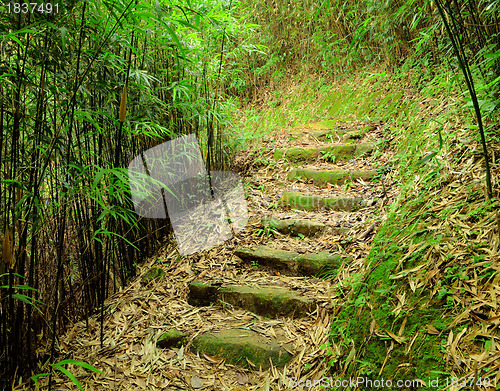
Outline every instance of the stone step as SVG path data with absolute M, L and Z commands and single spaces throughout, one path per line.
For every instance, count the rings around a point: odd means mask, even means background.
M 339 141 L 339 137 L 347 134 L 354 131 L 356 131 L 352 129 L 346 128 L 345 129 L 325 130 L 313 132 L 310 133 L 310 135 L 319 141 L 334 142 Z M 343 137 L 340 138 L 343 139 Z
M 309 237 L 316 235 L 316 234 L 324 231 L 328 226 L 324 224 L 312 220 L 302 219 L 286 219 L 280 220 L 272 218 L 262 220 L 262 224 L 267 227 L 274 229 L 284 234 L 289 235 L 297 236 L 301 235 Z
M 333 120 L 323 120 L 323 121 L 312 123 L 296 125 L 291 129 L 291 133 L 303 133 L 304 130 L 309 131 L 314 130 L 318 131 L 319 130 L 330 130 L 334 129 L 338 125 L 337 121 Z
M 328 160 L 343 161 L 369 154 L 375 149 L 374 144 L 370 143 L 362 143 L 360 144 L 339 144 L 327 145 L 316 147 L 294 147 L 287 149 L 276 149 L 274 152 L 274 159 L 278 160 L 284 157 L 293 162 L 310 162 L 322 157 L 328 156 Z
M 288 363 L 292 357 L 292 345 L 282 343 L 284 338 L 277 339 L 270 335 L 264 335 L 248 329 L 233 328 L 209 333 L 202 334 L 194 338 L 192 345 L 195 350 L 213 356 L 224 358 L 227 363 L 250 369 L 269 369 L 271 361 L 275 367 L 282 367 Z
M 295 179 L 308 179 L 313 181 L 313 183 L 319 186 L 323 186 L 328 183 L 333 184 L 341 184 L 358 179 L 362 179 L 365 181 L 370 180 L 378 174 L 376 170 L 365 171 L 355 170 L 324 170 L 314 169 L 298 168 L 296 169 L 292 169 L 288 175 L 287 179 L 291 181 Z
M 141 279 L 141 284 L 143 285 L 147 285 L 152 282 L 156 281 L 162 278 L 165 274 L 164 270 L 160 267 L 155 266 L 151 268 L 145 273 Z
M 215 286 L 209 283 L 201 281 L 192 281 L 189 286 L 188 303 L 194 306 L 206 306 L 221 301 L 247 310 L 253 313 L 269 317 L 289 316 L 292 317 L 303 317 L 313 310 L 314 303 L 310 300 L 286 288 L 274 287 L 254 287 L 242 285 Z
M 185 346 L 189 339 L 189 335 L 174 329 L 168 331 L 164 333 L 158 338 L 157 343 L 157 347 L 162 348 L 169 349 L 173 347 L 179 348 L 183 345 Z
M 369 125 L 362 128 L 351 131 L 345 133 L 343 137 L 343 141 L 346 142 L 358 140 L 362 138 L 368 133 L 373 131 L 377 129 L 376 126 L 370 125 Z
M 283 344 L 284 337 L 280 336 L 276 337 L 261 330 L 259 333 L 249 329 L 234 328 L 213 333 L 207 333 L 196 336 L 193 340 L 192 345 L 195 351 L 201 352 L 224 359 L 228 363 L 252 369 L 266 369 L 270 367 L 270 361 L 276 366 L 283 366 L 291 360 L 292 356 L 291 352 L 293 348 L 290 344 Z M 168 349 L 185 347 L 190 340 L 190 335 L 174 329 L 162 334 L 158 339 L 156 344 L 158 348 Z
M 343 262 L 351 262 L 352 258 L 326 252 L 300 254 L 295 252 L 276 249 L 265 246 L 256 246 L 248 248 L 243 248 L 235 251 L 235 255 L 247 262 L 269 267 L 285 275 L 302 276 L 315 276 L 326 271 L 330 271 L 338 269 Z
M 338 128 L 330 130 L 325 130 L 313 132 L 310 134 L 319 141 L 334 142 L 340 141 L 339 138 L 345 142 L 349 142 L 361 139 L 370 131 L 376 130 L 376 127 L 372 125 L 368 125 L 362 128 Z
M 280 198 L 279 203 L 282 206 L 289 206 L 295 209 L 312 211 L 319 210 L 323 208 L 331 210 L 353 212 L 366 206 L 366 201 L 360 197 L 324 197 L 297 192 L 284 192 Z

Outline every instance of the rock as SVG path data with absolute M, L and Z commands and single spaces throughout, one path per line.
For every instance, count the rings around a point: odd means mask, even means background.
M 377 175 L 377 171 L 375 170 L 368 171 L 350 170 L 329 170 L 307 169 L 293 169 L 288 175 L 287 180 L 293 180 L 299 178 L 312 180 L 314 184 L 321 186 L 327 183 L 334 184 L 340 184 L 360 178 L 366 181 L 371 179 Z
M 217 294 L 220 286 L 210 285 L 212 284 L 200 281 L 194 281 L 189 284 L 188 303 L 193 306 L 209 306 L 217 301 Z
M 193 281 L 190 286 L 188 301 L 191 305 L 204 306 L 220 301 L 245 309 L 253 313 L 269 317 L 277 317 L 281 316 L 300 317 L 306 316 L 308 312 L 312 311 L 313 303 L 308 299 L 300 295 L 295 292 L 285 288 L 264 286 L 265 287 L 252 287 L 244 285 L 234 285 L 219 287 L 198 281 Z
M 325 198 L 318 196 L 305 194 L 298 192 L 284 192 L 278 202 L 283 206 L 289 206 L 296 209 L 313 211 L 323 208 L 338 211 L 344 211 L 353 212 L 367 205 L 362 197 L 329 197 Z
M 296 236 L 300 235 L 309 236 L 307 237 L 313 236 L 320 232 L 323 232 L 327 227 L 327 225 L 314 221 L 310 220 L 302 219 L 288 219 L 282 220 L 270 219 L 261 221 L 264 225 L 274 229 L 284 234 L 288 234 Z
M 367 133 L 376 130 L 376 126 L 372 125 L 368 125 L 363 128 L 350 131 L 345 134 L 344 133 L 343 140 L 345 142 L 354 141 L 363 138 L 366 134 Z
M 313 310 L 313 304 L 309 299 L 299 295 L 295 292 L 285 288 L 271 287 L 230 286 L 219 289 L 219 296 L 222 301 L 247 310 L 253 313 L 273 318 L 281 316 L 299 317 L 303 317 Z
M 323 155 L 327 153 L 334 157 L 337 162 L 339 160 L 344 161 L 371 153 L 374 149 L 374 145 L 370 143 L 363 143 L 361 144 L 342 144 L 320 147 L 318 154 L 323 154 Z
M 293 147 L 286 150 L 282 149 L 276 149 L 274 153 L 274 159 L 277 160 L 283 157 L 287 158 L 289 161 L 297 163 L 300 162 L 310 162 L 315 160 L 325 154 L 330 154 L 331 159 L 335 158 L 335 160 L 347 160 L 367 154 L 371 153 L 374 149 L 374 145 L 370 143 L 364 143 L 362 144 L 343 144 L 329 145 L 318 147 Z
M 351 230 L 351 228 L 347 227 L 333 227 L 331 228 L 334 234 L 339 236 L 343 236 L 348 234 Z
M 179 347 L 187 344 L 189 338 L 188 334 L 181 332 L 177 330 L 172 330 L 166 332 L 159 337 L 157 341 L 157 347 L 164 348 L 168 349 L 174 347 Z
M 321 272 L 335 270 L 344 262 L 349 262 L 353 259 L 349 257 L 342 257 L 338 254 L 333 254 L 326 252 L 322 252 L 315 254 L 299 254 L 295 252 L 275 249 L 265 246 L 253 246 L 255 247 L 245 248 L 235 251 L 235 255 L 245 261 L 257 263 L 261 265 L 270 267 L 284 274 L 292 275 L 313 276 L 320 274 Z
M 146 285 L 163 277 L 165 273 L 163 269 L 160 267 L 151 267 L 141 279 L 141 283 L 142 285 Z
M 281 367 L 288 363 L 292 357 L 290 353 L 284 347 L 279 345 L 280 341 L 273 338 L 269 338 L 250 330 L 244 329 L 230 329 L 216 332 L 203 334 L 196 337 L 193 341 L 193 348 L 197 351 L 220 357 L 225 359 L 227 363 L 253 369 L 268 369 L 271 361 L 275 367 Z

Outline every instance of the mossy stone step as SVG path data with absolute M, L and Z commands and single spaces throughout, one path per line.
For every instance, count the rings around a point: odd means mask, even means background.
M 298 276 L 314 276 L 326 271 L 332 271 L 339 268 L 342 262 L 350 262 L 352 258 L 326 252 L 300 254 L 295 252 L 275 249 L 265 246 L 256 246 L 248 248 L 243 248 L 235 251 L 235 255 L 245 261 L 255 263 L 259 265 L 270 267 L 284 274 Z
M 162 277 L 163 277 L 165 273 L 163 269 L 160 267 L 155 266 L 155 267 L 150 268 L 141 279 L 141 284 L 143 285 L 147 285 L 152 282 L 158 280 Z
M 261 222 L 266 226 L 276 230 L 284 234 L 297 236 L 301 235 L 309 237 L 317 234 L 324 231 L 328 226 L 324 224 L 312 220 L 302 219 L 289 219 L 279 220 L 271 218 L 272 219 L 265 219 Z
M 234 285 L 222 287 L 218 287 L 202 281 L 192 281 L 189 286 L 190 289 L 188 298 L 188 302 L 192 305 L 202 306 L 209 305 L 219 300 L 226 303 L 243 308 L 256 314 L 271 317 L 287 316 L 296 317 L 305 317 L 313 308 L 313 302 L 307 298 L 301 296 L 295 292 L 285 288 L 273 287 L 253 287 L 241 285 Z
M 366 135 L 370 131 L 376 130 L 376 127 L 372 125 L 369 125 L 362 128 L 342 128 L 331 130 L 326 130 L 310 133 L 313 137 L 320 141 L 330 141 L 334 142 L 338 141 L 338 137 L 342 136 L 341 138 L 344 142 L 348 142 L 353 141 L 360 139 Z
M 294 132 L 303 132 L 303 130 L 330 130 L 337 126 L 337 121 L 333 120 L 323 120 L 323 121 L 312 123 L 296 125 L 291 130 L 292 134 Z
M 299 168 L 300 169 L 293 169 L 288 175 L 287 180 L 301 179 L 299 178 L 312 180 L 315 185 L 322 186 L 327 183 L 334 184 L 342 184 L 349 181 L 353 181 L 357 179 L 370 180 L 378 174 L 376 170 L 365 171 L 355 170 L 324 170 Z
M 344 142 L 347 142 L 357 140 L 362 138 L 369 132 L 371 132 L 377 129 L 375 125 L 369 125 L 362 128 L 351 131 L 345 133 L 343 137 Z
M 330 156 L 329 160 L 335 159 L 336 160 L 347 160 L 365 155 L 371 153 L 374 149 L 374 145 L 371 143 L 362 143 L 358 144 L 338 144 L 315 147 L 293 147 L 286 150 L 284 149 L 276 149 L 274 153 L 274 159 L 278 160 L 285 157 L 292 162 L 310 162 L 315 160 L 322 155 L 329 154 Z
M 337 141 L 337 136 L 342 136 L 355 130 L 347 128 L 346 129 L 324 130 L 323 131 L 311 132 L 310 134 L 319 141 L 329 141 L 327 142 Z
M 225 359 L 227 363 L 251 369 L 269 369 L 271 361 L 273 366 L 280 367 L 284 366 L 291 360 L 292 356 L 289 352 L 292 348 L 289 344 L 281 346 L 280 340 L 271 337 L 267 337 L 251 330 L 234 328 L 211 333 L 202 334 L 193 339 L 193 347 L 196 351 L 203 352 L 210 355 L 220 357 Z
M 279 200 L 280 206 L 289 206 L 296 209 L 312 211 L 323 208 L 331 210 L 353 212 L 366 206 L 366 203 L 364 199 L 360 197 L 324 197 L 306 194 L 299 192 L 284 192 Z
M 188 334 L 181 332 L 177 330 L 171 330 L 164 333 L 158 338 L 157 343 L 157 347 L 164 348 L 168 349 L 174 347 L 179 347 L 187 344 L 189 338 Z

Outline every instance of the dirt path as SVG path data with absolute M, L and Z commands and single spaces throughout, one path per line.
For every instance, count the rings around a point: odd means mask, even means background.
M 244 184 L 249 209 L 249 222 L 244 231 L 222 245 L 187 257 L 179 257 L 175 244 L 167 245 L 160 255 L 141 267 L 139 279 L 106 301 L 104 332 L 104 348 L 100 348 L 100 328 L 98 315 L 76 325 L 61 338 L 59 357 L 85 361 L 102 370 L 100 374 L 68 366 L 87 390 L 175 390 L 182 389 L 229 390 L 270 390 L 291 389 L 295 380 L 319 379 L 331 375 L 329 362 L 341 353 L 340 347 L 329 343 L 330 322 L 342 308 L 342 287 L 347 279 L 362 268 L 373 236 L 383 220 L 388 205 L 394 197 L 389 163 L 390 151 L 382 151 L 377 143 L 383 136 L 383 124 L 345 123 L 326 121 L 274 133 L 264 144 L 266 151 L 260 156 L 241 156 L 239 164 L 248 168 Z M 77 389 L 68 379 L 58 378 L 58 390 Z

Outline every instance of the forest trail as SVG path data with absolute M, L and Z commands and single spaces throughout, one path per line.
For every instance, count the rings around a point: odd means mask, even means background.
M 274 132 L 263 144 L 262 151 L 239 157 L 239 165 L 246 168 L 244 183 L 249 214 L 248 226 L 234 238 L 218 247 L 180 258 L 173 237 L 158 256 L 140 267 L 140 276 L 122 291 L 110 297 L 105 306 L 103 349 L 100 343 L 100 323 L 98 314 L 73 326 L 60 340 L 59 357 L 84 361 L 102 370 L 101 375 L 74 366 L 70 369 L 88 390 L 172 390 L 179 389 L 242 390 L 291 389 L 294 379 L 311 380 L 331 376 L 329 362 L 345 352 L 329 341 L 331 322 L 343 307 L 342 288 L 353 274 L 361 269 L 371 246 L 371 241 L 395 195 L 389 163 L 391 151 L 378 148 L 384 135 L 384 125 L 380 123 L 342 122 L 329 120 Z M 75 389 L 70 380 L 57 378 L 57 389 Z

